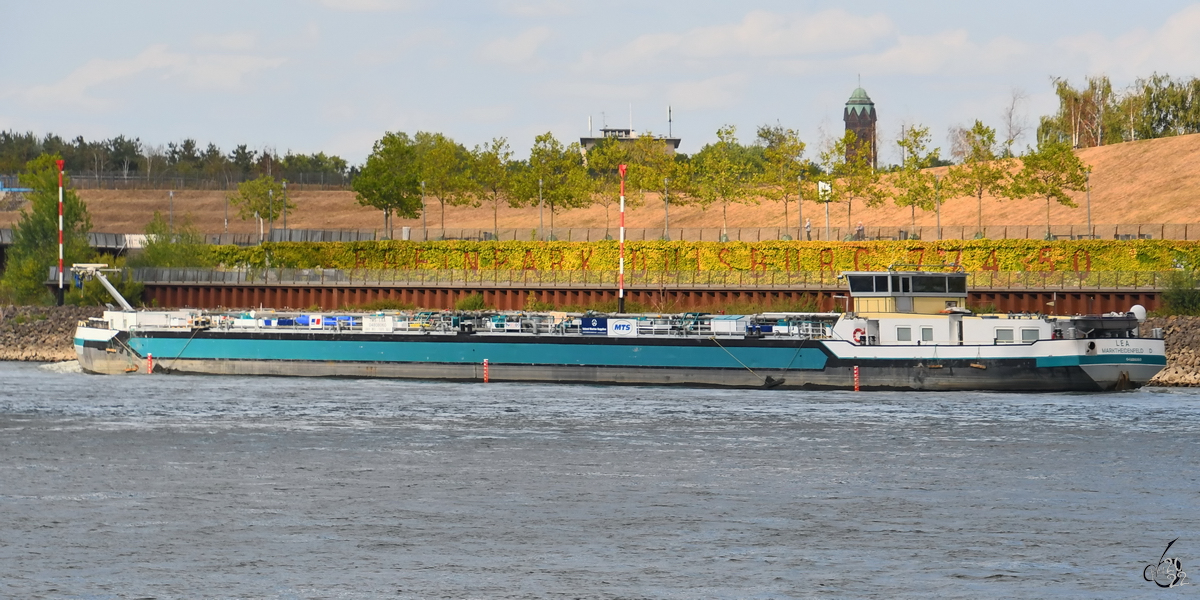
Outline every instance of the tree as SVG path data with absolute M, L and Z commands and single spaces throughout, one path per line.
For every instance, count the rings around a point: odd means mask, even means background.
M 605 224 L 606 232 L 610 225 L 610 208 L 620 200 L 621 178 L 618 167 L 623 164 L 629 167 L 632 161 L 631 145 L 614 138 L 609 137 L 602 139 L 587 152 L 587 167 L 593 186 L 593 201 L 604 206 L 606 219 Z M 639 186 L 627 185 L 627 204 L 641 204 L 634 199 L 639 199 L 642 195 Z M 634 183 L 627 179 L 626 184 Z M 627 177 L 632 174 L 627 172 Z
M 422 209 L 418 159 L 414 141 L 405 133 L 388 133 L 374 143 L 373 149 L 361 171 L 351 184 L 360 205 L 374 207 L 384 212 L 385 226 L 389 239 L 391 236 L 391 217 L 394 213 L 406 218 L 415 218 L 421 215 Z
M 692 158 L 695 174 L 692 182 L 695 198 L 702 208 L 706 208 L 714 203 L 719 202 L 722 206 L 722 239 L 727 238 L 727 209 L 729 204 L 746 202 L 749 198 L 747 180 L 751 172 L 751 167 L 736 138 L 736 128 L 730 124 L 717 129 L 718 142 L 706 146 Z
M 505 137 L 497 137 L 485 145 L 477 145 L 471 153 L 471 161 L 469 176 L 473 189 L 473 193 L 478 197 L 487 198 L 493 208 L 494 228 L 493 235 L 498 238 L 498 208 L 502 200 L 507 201 L 511 206 L 516 198 L 512 195 L 513 179 L 512 152 Z
M 948 170 L 946 192 L 953 197 L 970 196 L 977 199 L 977 239 L 983 237 L 984 233 L 982 222 L 982 197 L 986 194 L 994 196 L 1002 196 L 1006 194 L 1011 178 L 1010 172 L 1011 160 L 997 158 L 997 143 L 995 130 L 976 120 L 971 129 L 960 128 L 954 132 L 954 153 L 959 163 Z
M 137 161 L 141 154 L 142 148 L 140 139 L 136 138 L 131 140 L 122 135 L 113 138 L 107 142 L 108 150 L 110 156 L 112 160 L 121 170 L 123 177 L 128 177 L 131 170 L 136 172 L 137 168 Z
M 936 209 L 940 199 L 938 195 L 938 182 L 936 176 L 927 170 L 939 161 L 940 148 L 927 149 L 931 139 L 929 128 L 917 125 L 903 129 L 901 136 L 897 143 L 901 150 L 902 160 L 900 167 L 892 178 L 892 183 L 896 191 L 895 204 L 899 207 L 910 206 L 912 222 L 912 229 L 915 230 L 915 210 L 918 206 L 924 210 Z
M 19 178 L 21 184 L 34 190 L 26 194 L 30 202 L 29 212 L 22 210 L 20 219 L 13 230 L 13 244 L 8 250 L 7 268 L 1 281 L 5 295 L 11 296 L 13 301 L 25 304 L 50 302 L 51 296 L 45 285 L 50 266 L 56 266 L 58 258 L 58 178 L 56 162 L 59 155 L 44 154 L 27 163 L 24 171 Z M 70 178 L 64 175 L 63 220 L 64 269 L 77 262 L 89 262 L 94 253 L 89 244 L 87 235 L 91 228 L 91 221 L 86 206 L 70 186 Z
M 771 126 L 766 125 L 759 127 L 757 132 L 758 144 L 763 148 L 764 168 L 759 178 L 759 182 L 762 186 L 760 193 L 773 201 L 782 202 L 784 209 L 784 229 L 788 227 L 788 203 L 793 189 L 797 192 L 798 204 L 802 201 L 799 194 L 800 178 L 805 170 L 803 155 L 806 146 L 795 130 L 784 128 L 780 125 Z M 804 225 L 798 221 L 798 230 Z
M 823 172 L 817 176 L 817 183 L 826 183 L 830 190 L 827 196 L 817 198 L 818 202 L 840 202 L 845 200 L 847 204 L 848 229 L 852 229 L 852 207 L 854 199 L 862 199 L 870 208 L 884 203 L 884 191 L 879 187 L 880 179 L 879 175 L 872 165 L 870 153 L 865 151 L 853 151 L 862 143 L 857 138 L 853 131 L 846 131 L 843 137 L 833 140 L 820 155 L 819 161 Z
M 445 230 L 445 208 L 447 204 L 454 205 L 469 203 L 474 199 L 468 194 L 464 193 L 467 187 L 466 168 L 468 162 L 466 149 L 441 133 L 418 132 L 415 136 L 415 141 L 421 178 L 427 194 L 438 200 L 441 210 L 441 228 Z
M 674 153 L 666 140 L 656 137 L 651 131 L 645 131 L 637 138 L 629 149 L 629 160 L 627 174 L 627 187 L 636 191 L 634 198 L 638 204 L 644 201 L 644 193 L 648 190 L 662 190 L 664 202 L 664 229 L 663 240 L 668 238 L 667 225 L 669 221 L 669 204 L 683 204 L 686 198 L 685 193 L 667 193 L 670 182 L 675 182 L 676 189 L 686 189 L 689 178 L 690 163 L 682 156 Z
M 245 181 L 238 184 L 238 194 L 229 196 L 229 203 L 238 208 L 240 219 L 245 220 L 251 218 L 259 218 L 269 221 L 274 221 L 282 216 L 284 209 L 284 197 L 282 183 L 265 174 L 256 179 Z M 295 210 L 295 204 L 288 200 L 287 209 Z
M 539 184 L 542 202 L 550 208 L 551 218 L 550 229 L 553 230 L 554 217 L 557 211 L 586 206 L 591 199 L 591 184 L 584 166 L 581 148 L 577 142 L 565 147 L 548 131 L 536 137 L 530 153 L 528 168 L 524 170 L 517 186 L 517 196 L 523 205 L 536 205 L 539 197 Z
M 1013 156 L 1013 146 L 1024 134 L 1028 127 L 1027 122 L 1020 111 L 1020 104 L 1028 97 L 1022 89 L 1015 88 L 1011 90 L 1010 99 L 1002 115 L 1005 127 L 1005 139 L 1003 145 L 1003 157 L 1008 158 Z
M 1010 187 L 1010 196 L 1022 198 L 1046 198 L 1046 239 L 1051 239 L 1050 216 L 1051 200 L 1072 208 L 1077 206 L 1068 194 L 1068 191 L 1085 191 L 1087 183 L 1087 176 L 1090 170 L 1074 153 L 1068 142 L 1059 141 L 1045 141 L 1034 151 L 1028 153 L 1022 158 L 1023 164 Z
M 134 266 L 161 267 L 203 267 L 211 265 L 206 252 L 207 246 L 204 236 L 192 223 L 190 215 L 185 215 L 180 225 L 172 230 L 168 222 L 158 210 L 145 228 L 146 241 L 141 253 L 132 262 Z

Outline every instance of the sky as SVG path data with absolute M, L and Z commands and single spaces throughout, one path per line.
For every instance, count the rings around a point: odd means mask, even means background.
M 2 0 L 0 10 L 0 129 L 101 139 L 123 134 L 153 146 L 190 137 L 229 150 L 237 144 L 301 153 L 327 152 L 360 164 L 385 131 L 439 131 L 470 148 L 503 135 L 518 157 L 526 157 L 535 135 L 548 131 L 567 142 L 607 126 L 647 131 L 667 133 L 669 106 L 681 151 L 691 153 L 714 141 L 719 126 L 735 125 L 741 142 L 752 142 L 758 126 L 779 124 L 799 131 L 811 158 L 828 136 L 841 134 L 843 105 L 860 82 L 877 105 L 882 163 L 897 161 L 893 141 L 903 125 L 930 126 L 936 144 L 946 149 L 948 129 L 981 120 L 999 129 L 1006 105 L 1019 93 L 1018 113 L 1031 125 L 1056 108 L 1051 77 L 1064 77 L 1078 85 L 1088 76 L 1107 74 L 1119 88 L 1154 72 L 1193 78 L 1200 68 L 1200 3 L 1166 0 L 1148 2 L 1015 0 L 996 2 L 860 0 L 856 2 L 672 0 L 629 1 L 501 0 L 352 0 L 58 1 L 50 4 Z

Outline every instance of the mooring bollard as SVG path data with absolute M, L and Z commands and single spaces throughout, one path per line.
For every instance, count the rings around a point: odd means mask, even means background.
M 152 374 L 153 370 L 153 360 L 152 353 L 147 353 L 146 374 Z
M 859 366 L 853 366 L 854 384 L 854 391 L 860 391 L 860 373 Z
M 484 359 L 483 364 L 483 382 L 488 384 L 489 380 L 489 363 L 488 359 Z

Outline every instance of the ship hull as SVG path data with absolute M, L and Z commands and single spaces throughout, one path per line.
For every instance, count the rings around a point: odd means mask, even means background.
M 138 333 L 96 331 L 76 333 L 76 348 L 84 371 L 106 374 L 146 372 L 148 358 L 153 356 L 154 372 L 246 376 L 298 376 L 483 381 L 486 360 L 488 381 L 749 388 L 898 390 L 931 391 L 1099 391 L 1140 387 L 1165 366 L 1161 340 L 1106 340 L 1091 350 L 1074 340 L 1056 340 L 1016 346 L 944 346 L 872 347 L 832 341 L 740 338 L 700 338 L 624 339 L 559 336 L 452 335 L 303 334 L 195 331 Z

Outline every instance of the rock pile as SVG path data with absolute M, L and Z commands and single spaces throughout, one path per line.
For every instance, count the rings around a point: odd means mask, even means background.
M 1148 318 L 1142 325 L 1141 332 L 1143 336 L 1148 336 L 1153 328 L 1162 328 L 1165 339 L 1165 348 L 1168 362 L 1167 367 L 1151 380 L 1150 385 L 1165 386 L 1200 386 L 1200 317 L 1178 316 Z
M 0 360 L 31 361 L 48 362 L 76 359 L 73 343 L 74 334 L 78 320 L 101 316 L 104 308 L 66 306 L 62 307 L 26 306 L 11 306 L 0 306 Z

